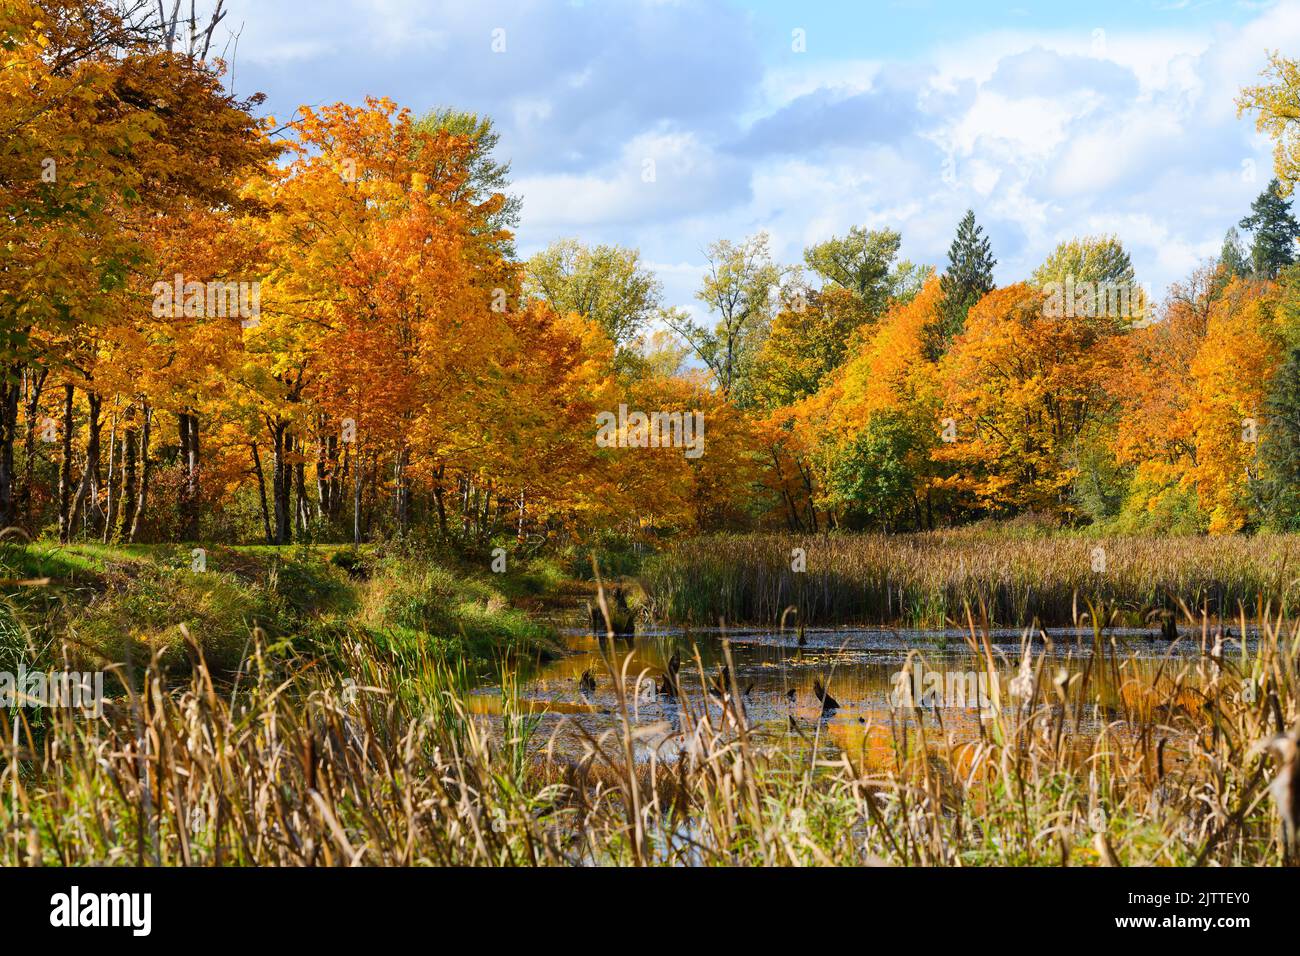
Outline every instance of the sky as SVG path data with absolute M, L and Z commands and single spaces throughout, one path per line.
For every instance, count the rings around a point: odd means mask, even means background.
M 1300 55 L 1300 0 L 1159 0 L 991 3 L 914 0 L 847 2 L 636 0 L 569 2 L 472 0 L 226 0 L 230 13 L 217 36 L 232 62 L 236 94 L 266 93 L 265 111 L 284 121 L 298 106 L 385 96 L 418 114 L 445 105 L 491 116 L 501 135 L 497 159 L 511 161 L 514 191 L 524 199 L 517 246 L 527 256 L 561 236 L 636 247 L 664 284 L 665 302 L 705 315 L 695 298 L 709 242 L 767 232 L 777 261 L 798 264 L 804 247 L 859 226 L 900 230 L 903 257 L 943 268 L 957 222 L 969 207 L 991 238 L 999 284 L 1025 279 L 1061 240 L 1114 233 L 1130 252 L 1139 280 L 1159 293 L 1213 255 L 1272 175 L 1272 145 L 1249 117 L 1237 118 L 1234 100 L 1240 87 L 1256 82 L 1269 50 Z

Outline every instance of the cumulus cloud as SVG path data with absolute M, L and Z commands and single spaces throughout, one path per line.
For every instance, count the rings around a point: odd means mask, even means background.
M 640 134 L 627 142 L 617 160 L 588 173 L 560 173 L 520 178 L 515 185 L 523 199 L 533 230 L 573 231 L 582 227 L 620 225 L 639 227 L 727 209 L 748 198 L 749 188 L 744 167 L 734 159 L 716 152 L 690 133 L 666 132 Z
M 236 59 L 236 83 L 242 91 L 265 90 L 276 115 L 287 116 L 301 103 L 359 101 L 367 95 L 384 95 L 417 111 L 448 105 L 491 114 L 501 127 L 503 148 L 520 168 L 585 170 L 617 156 L 630 138 L 663 124 L 719 135 L 734 135 L 735 119 L 761 78 L 761 67 L 743 11 L 699 0 L 664 3 L 636 0 L 594 4 L 493 0 L 470 3 L 445 0 L 320 0 L 306 17 L 303 6 L 259 0 L 230 0 L 230 23 L 242 26 Z M 313 51 L 310 64 L 286 51 Z
M 849 85 L 823 86 L 799 96 L 768 115 L 757 119 L 735 145 L 737 152 L 755 155 L 778 153 L 805 153 L 822 148 L 895 142 L 916 132 L 922 119 L 918 101 L 923 85 L 898 81 L 890 75 L 876 80 L 869 89 L 861 90 Z
M 1029 50 L 1001 58 L 985 86 L 988 90 L 1010 97 L 1072 97 L 1085 90 L 1096 92 L 1110 98 L 1130 98 L 1138 92 L 1138 80 L 1132 71 L 1115 62 L 1093 56 L 1065 55 L 1036 46 Z
M 778 257 L 796 263 L 804 246 L 857 225 L 900 228 L 906 257 L 942 266 L 958 218 L 971 207 L 992 238 L 1000 282 L 1024 278 L 1063 238 L 1099 232 L 1115 232 L 1130 250 L 1140 278 L 1162 288 L 1210 254 L 1270 177 L 1270 146 L 1234 108 L 1235 92 L 1257 76 L 1267 49 L 1300 49 L 1300 0 L 1259 9 L 1223 7 L 1212 21 L 1195 10 L 1147 11 L 1101 29 L 1053 26 L 1059 10 L 1025 11 L 1011 29 L 989 29 L 972 20 L 942 43 L 915 43 L 895 54 L 864 36 L 859 53 L 819 56 L 825 31 L 804 55 L 791 55 L 788 19 L 703 0 L 617 0 L 601 3 L 487 0 L 472 5 L 446 0 L 318 0 L 307 17 L 299 6 L 230 0 L 232 24 L 244 23 L 235 64 L 238 91 L 264 90 L 281 117 L 297 105 L 387 95 L 416 111 L 447 104 L 491 114 L 500 129 L 502 158 L 513 160 L 517 191 L 525 198 L 519 248 L 527 252 L 563 235 L 639 246 L 648 261 L 673 265 L 663 278 L 670 300 L 688 306 L 708 242 L 768 230 Z M 892 7 L 873 15 L 874 32 L 889 36 L 909 18 L 939 13 Z M 492 52 L 493 30 L 504 30 L 505 52 Z

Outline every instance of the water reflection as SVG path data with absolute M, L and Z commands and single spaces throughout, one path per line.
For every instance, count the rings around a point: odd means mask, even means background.
M 637 753 L 668 757 L 688 743 L 681 738 L 683 701 L 696 713 L 705 705 L 714 727 L 725 725 L 729 706 L 741 711 L 757 735 L 782 736 L 798 733 L 813 741 L 826 741 L 857 755 L 889 748 L 892 725 L 939 727 L 951 740 L 973 739 L 981 734 L 981 706 L 990 707 L 984 645 L 969 646 L 962 633 L 887 629 L 819 629 L 801 633 L 777 629 L 686 630 L 661 628 L 611 642 L 577 629 L 561 632 L 566 653 L 557 660 L 523 670 L 518 679 L 519 705 L 539 717 L 536 740 L 554 739 L 560 747 L 580 748 L 582 737 L 622 727 L 612 667 L 627 675 L 629 717 L 637 729 Z M 1160 696 L 1178 674 L 1194 685 L 1196 665 L 1204 659 L 1201 632 L 1175 642 L 1159 640 L 1147 630 L 1107 630 L 1103 636 L 1107 666 L 1088 666 L 1096 657 L 1091 629 L 1052 629 L 1030 643 L 1021 629 L 991 632 L 987 651 L 999 676 L 1000 699 L 1008 703 L 1015 678 L 1031 681 L 1039 663 L 1045 661 L 1042 680 L 1050 683 L 1064 671 L 1078 688 L 1086 671 L 1090 685 L 1088 716 L 1104 719 L 1107 695 L 1097 690 L 1108 683 L 1113 698 L 1127 682 L 1143 688 L 1156 706 L 1167 703 Z M 500 714 L 503 700 L 498 687 L 482 687 L 469 697 L 473 713 Z M 659 692 L 672 654 L 681 655 L 680 699 Z M 840 706 L 827 712 L 813 690 L 819 680 Z M 1227 658 L 1240 653 L 1240 641 L 1228 638 L 1222 649 Z M 721 680 L 728 647 L 734 678 Z M 909 690 L 921 699 L 921 712 L 910 705 Z M 1034 667 L 1021 670 L 1026 649 Z M 739 702 L 730 703 L 732 688 L 739 691 Z

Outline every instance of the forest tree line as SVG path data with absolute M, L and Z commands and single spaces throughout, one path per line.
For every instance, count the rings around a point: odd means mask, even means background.
M 473 546 L 508 536 L 530 546 L 607 532 L 654 535 L 746 528 L 918 530 L 1030 512 L 1063 524 L 1100 523 L 1123 531 L 1225 531 L 1300 527 L 1300 274 L 1289 192 L 1298 172 L 1289 107 L 1300 89 L 1295 63 L 1276 56 L 1239 104 L 1278 140 L 1277 176 L 1228 232 L 1221 253 L 1156 299 L 1136 291 L 1116 310 L 1110 292 L 1140 288 L 1128 253 L 1115 235 L 1066 240 L 1024 281 L 997 287 L 995 253 L 972 211 L 963 218 L 941 269 L 901 260 L 898 230 L 861 228 L 808 247 L 797 265 L 776 262 L 764 234 L 712 243 L 697 294 L 704 321 L 664 301 L 661 284 L 635 250 L 564 239 L 525 259 L 514 248 L 521 210 L 490 119 L 446 107 L 419 117 L 384 99 L 300 109 L 284 123 L 258 116 L 261 97 L 233 98 L 201 23 L 179 31 L 147 3 L 127 10 L 104 0 L 17 0 L 0 11 L 0 130 L 0 527 L 67 540 L 359 541 L 417 533 Z M 595 441 L 597 418 L 623 407 L 703 416 L 707 439 L 697 459 L 674 448 L 605 447 Z

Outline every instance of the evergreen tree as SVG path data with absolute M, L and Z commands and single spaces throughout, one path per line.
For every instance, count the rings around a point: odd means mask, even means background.
M 943 297 L 936 341 L 932 341 L 930 350 L 934 356 L 942 352 L 956 335 L 962 331 L 967 313 L 973 305 L 994 288 L 993 269 L 996 262 L 992 255 L 989 240 L 977 224 L 972 210 L 968 210 L 959 224 L 957 234 L 948 252 L 949 262 L 947 270 L 940 278 L 940 287 Z
M 1253 233 L 1251 257 L 1254 276 L 1261 278 L 1274 279 L 1282 268 L 1295 261 L 1294 244 L 1300 233 L 1300 225 L 1291 213 L 1289 200 L 1281 195 L 1279 180 L 1275 178 L 1251 205 L 1251 215 L 1242 219 L 1239 225 Z

